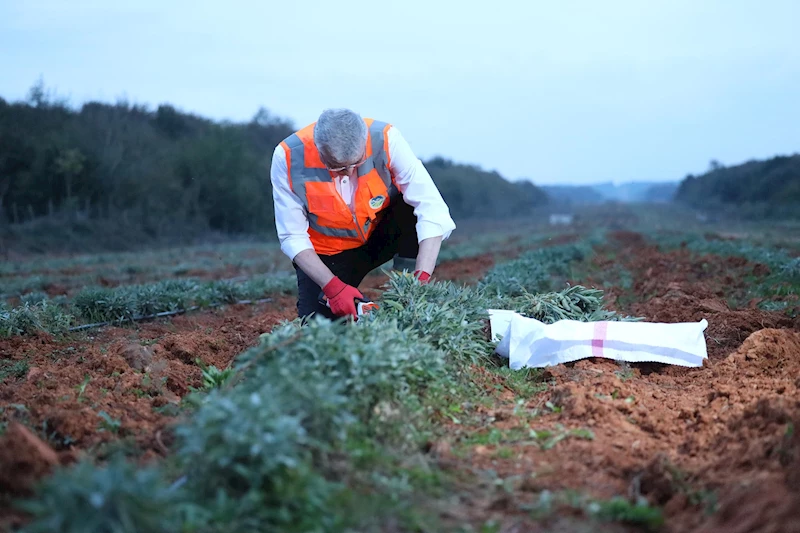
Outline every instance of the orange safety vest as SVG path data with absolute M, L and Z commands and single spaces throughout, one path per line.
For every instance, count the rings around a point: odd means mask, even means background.
M 315 251 L 322 255 L 330 255 L 365 245 L 384 211 L 399 193 L 389 166 L 389 156 L 387 132 L 392 125 L 370 119 L 364 119 L 368 129 L 366 145 L 366 161 L 357 169 L 358 181 L 354 199 L 355 215 L 337 191 L 331 174 L 322 162 L 313 138 L 314 122 L 286 138 L 281 144 L 286 153 L 289 187 L 302 200 L 309 222 L 308 233 Z

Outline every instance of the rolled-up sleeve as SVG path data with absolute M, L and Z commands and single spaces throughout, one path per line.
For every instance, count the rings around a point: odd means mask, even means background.
M 274 204 L 276 228 L 282 252 L 293 260 L 296 255 L 306 249 L 314 249 L 308 233 L 308 219 L 302 201 L 290 188 L 288 178 L 286 155 L 282 146 L 278 145 L 274 151 L 271 166 L 271 179 Z
M 402 194 L 405 202 L 414 208 L 414 213 L 417 218 L 416 228 L 419 241 L 440 236 L 444 239 L 448 238 L 456 226 L 450 214 L 449 209 L 429 173 L 421 161 L 413 152 L 410 146 L 396 127 L 391 127 L 388 132 L 389 161 L 390 169 L 395 178 L 395 183 Z

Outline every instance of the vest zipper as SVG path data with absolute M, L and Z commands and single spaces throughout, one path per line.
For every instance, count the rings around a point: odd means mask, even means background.
M 365 236 L 361 230 L 361 228 L 357 220 L 357 217 L 355 213 L 353 213 L 353 217 L 354 223 L 361 238 L 362 242 L 366 243 L 367 241 Z
M 357 216 L 355 212 L 352 213 L 354 223 L 356 227 L 358 233 L 363 243 L 366 243 L 367 241 L 366 237 L 362 231 L 359 222 L 358 224 Z M 360 178 L 359 176 L 356 180 L 356 190 L 353 191 L 354 203 L 357 207 L 357 201 L 358 201 L 356 197 L 358 188 L 360 184 L 359 182 Z M 347 204 L 347 202 L 344 203 Z M 348 208 L 349 211 L 349 205 Z

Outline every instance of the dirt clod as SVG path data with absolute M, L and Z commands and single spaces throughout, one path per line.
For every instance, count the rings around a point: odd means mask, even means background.
M 6 433 L 0 438 L 0 492 L 5 492 L 13 494 L 28 494 L 35 482 L 48 473 L 60 462 L 55 451 L 27 428 L 18 422 L 12 422 L 9 426 Z
M 446 460 L 452 457 L 452 447 L 449 441 L 445 440 L 438 440 L 433 442 L 429 452 L 434 458 L 439 459 Z
M 136 344 L 129 344 L 123 348 L 121 355 L 132 369 L 140 371 L 144 369 L 149 364 L 152 359 L 153 354 L 150 348 Z

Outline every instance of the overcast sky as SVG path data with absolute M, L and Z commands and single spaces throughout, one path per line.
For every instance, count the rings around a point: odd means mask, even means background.
M 183 110 L 218 119 L 249 120 L 261 105 L 299 126 L 312 122 L 325 107 L 346 107 L 396 125 L 422 158 L 438 155 L 496 170 L 509 179 L 528 178 L 539 184 L 646 180 L 665 181 L 704 171 L 712 157 L 726 164 L 800 151 L 800 0 L 736 0 L 474 1 L 400 0 L 396 1 L 308 0 L 302 2 L 137 0 L 124 3 L 93 0 L 0 0 L 0 97 L 19 101 L 38 78 L 76 106 L 88 100 L 114 102 L 121 98 L 153 107 L 166 101 Z

